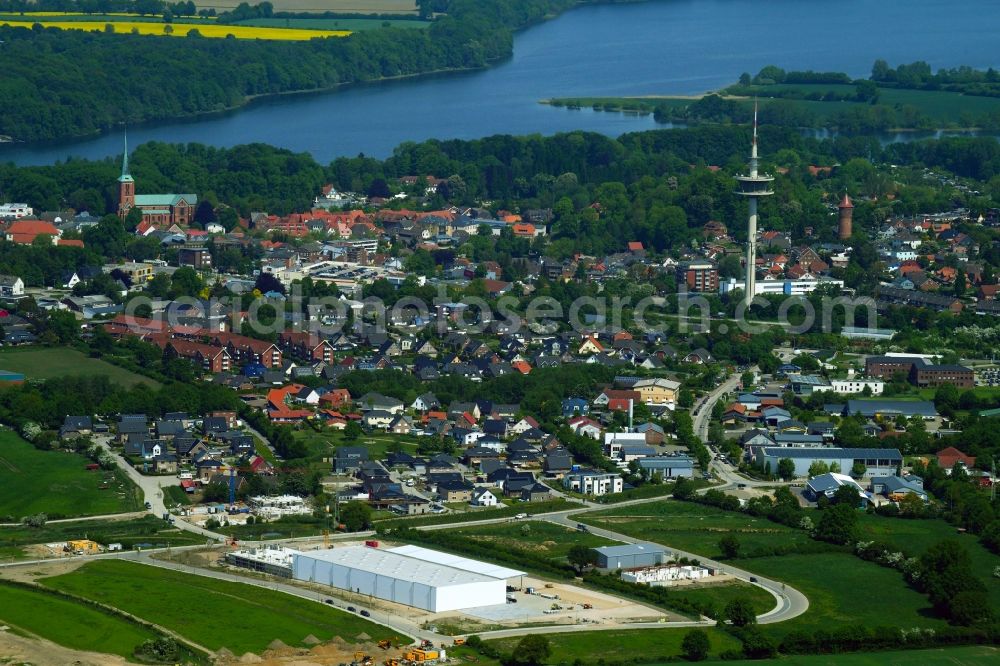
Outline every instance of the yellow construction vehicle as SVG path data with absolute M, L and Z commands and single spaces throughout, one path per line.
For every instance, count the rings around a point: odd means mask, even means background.
M 418 649 L 414 649 L 404 655 L 404 659 L 418 663 L 436 660 L 439 656 L 439 652 L 435 650 Z
M 396 658 L 389 658 L 391 659 L 387 659 L 384 663 L 384 666 L 400 666 L 400 660 Z
M 387 639 L 383 639 L 378 642 L 378 647 L 384 650 L 390 649 L 391 645 L 391 641 Z
M 466 639 L 464 638 L 460 638 L 460 637 L 454 639 L 453 644 L 456 646 L 460 646 L 465 644 L 466 643 Z

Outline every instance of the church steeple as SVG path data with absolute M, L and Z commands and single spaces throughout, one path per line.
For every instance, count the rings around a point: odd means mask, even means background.
M 123 220 L 135 204 L 135 185 L 133 177 L 129 173 L 128 161 L 127 132 L 124 141 L 124 146 L 121 175 L 118 180 L 118 214 Z
M 120 182 L 133 181 L 129 171 L 128 160 L 129 157 L 127 141 L 127 129 L 124 135 L 124 145 L 121 174 L 119 180 Z

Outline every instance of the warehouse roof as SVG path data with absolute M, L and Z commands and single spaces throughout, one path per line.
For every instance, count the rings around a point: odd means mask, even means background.
M 492 577 L 420 560 L 387 550 L 363 546 L 349 546 L 323 550 L 311 551 L 295 556 L 295 559 L 308 558 L 352 568 L 357 570 L 437 587 L 453 585 L 494 581 Z
M 438 564 L 461 570 L 484 575 L 497 579 L 506 579 L 525 575 L 525 572 L 459 556 L 412 545 L 397 547 L 387 551 L 427 562 Z
M 598 547 L 593 550 L 607 557 L 624 557 L 649 553 L 656 553 L 661 554 L 666 552 L 665 548 L 656 544 L 645 542 L 641 542 L 633 544 L 628 544 L 613 546 Z
M 791 458 L 826 459 L 884 459 L 901 460 L 902 457 L 898 449 L 850 448 L 804 448 L 782 447 L 764 447 L 763 454 L 768 457 Z
M 441 586 L 492 581 L 522 575 L 523 572 L 413 546 L 390 549 L 383 549 L 364 546 L 348 546 L 324 550 L 309 551 L 298 556 L 332 563 L 360 570 L 433 586 Z
M 853 400 L 848 400 L 847 409 L 848 414 L 861 414 L 865 416 L 874 416 L 878 414 L 902 414 L 908 416 L 917 415 L 925 417 L 936 417 L 938 413 L 933 402 L 927 401 L 892 400 Z

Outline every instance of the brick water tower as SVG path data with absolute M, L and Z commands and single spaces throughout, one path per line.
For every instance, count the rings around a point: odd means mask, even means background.
M 848 240 L 852 234 L 852 227 L 853 205 L 848 195 L 846 193 L 839 205 L 839 240 Z

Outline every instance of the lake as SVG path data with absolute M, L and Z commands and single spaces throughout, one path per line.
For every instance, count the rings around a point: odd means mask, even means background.
M 400 142 L 439 138 L 474 138 L 496 134 L 548 134 L 579 129 L 614 135 L 659 127 L 650 117 L 548 107 L 537 102 L 548 97 L 695 94 L 732 84 L 742 71 L 754 73 L 768 63 L 789 69 L 845 71 L 854 76 L 867 76 L 875 59 L 884 57 L 891 65 L 923 59 L 936 68 L 968 65 L 979 68 L 1000 65 L 995 36 L 1000 33 L 1000 15 L 993 0 L 840 0 L 831 3 L 796 0 L 656 0 L 638 4 L 588 6 L 570 11 L 556 19 L 527 29 L 516 37 L 513 57 L 488 70 L 351 87 L 334 92 L 270 98 L 225 115 L 129 128 L 131 146 L 148 141 L 193 142 L 222 146 L 261 142 L 309 153 L 324 164 L 339 156 L 363 154 L 385 158 Z M 97 159 L 120 153 L 122 138 L 116 133 L 80 141 L 0 146 L 0 159 L 24 165 L 50 163 L 73 156 Z

